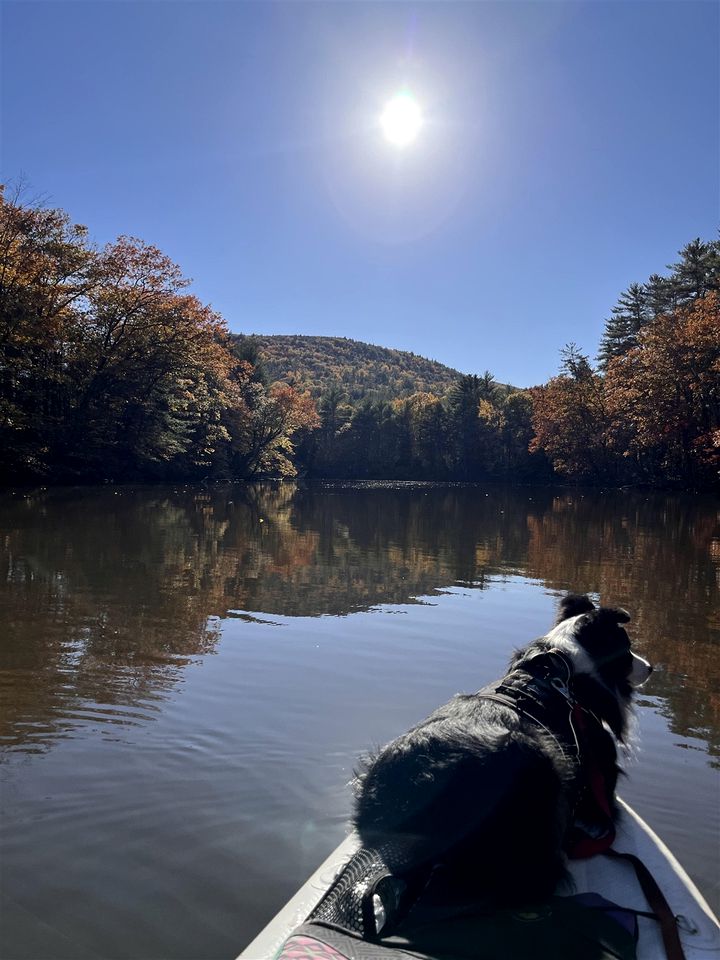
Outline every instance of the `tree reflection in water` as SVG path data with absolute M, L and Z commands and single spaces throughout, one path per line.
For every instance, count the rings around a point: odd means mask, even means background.
M 410 484 L 384 485 L 262 483 L 193 487 L 81 488 L 13 492 L 0 499 L 0 614 L 4 627 L 2 674 L 5 705 L 0 734 L 6 748 L 39 752 L 87 718 L 115 724 L 144 723 L 178 682 L 188 661 L 213 651 L 221 635 L 222 618 L 238 615 L 340 616 L 384 604 L 406 604 L 460 582 L 482 590 L 495 577 L 516 574 L 543 582 L 550 591 L 588 590 L 633 612 L 633 632 L 643 652 L 659 666 L 652 684 L 674 731 L 704 739 L 715 758 L 720 750 L 720 533 L 717 505 L 707 499 L 642 493 Z

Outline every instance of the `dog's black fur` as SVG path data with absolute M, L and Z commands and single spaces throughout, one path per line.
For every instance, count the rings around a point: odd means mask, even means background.
M 554 649 L 571 668 L 569 687 L 572 698 L 592 720 L 580 737 L 582 750 L 568 749 L 568 729 L 553 729 L 552 718 L 561 716 L 567 700 L 556 701 L 541 723 L 523 711 L 484 696 L 490 688 L 473 695 L 457 695 L 420 724 L 387 745 L 366 762 L 358 777 L 354 821 L 364 845 L 375 846 L 394 840 L 408 841 L 416 849 L 415 857 L 427 863 L 443 863 L 456 886 L 468 894 L 504 903 L 525 902 L 550 895 L 565 872 L 565 848 L 577 801 L 590 761 L 602 770 L 612 804 L 618 774 L 616 740 L 624 741 L 634 686 L 646 680 L 652 667 L 630 652 L 630 642 L 622 624 L 631 619 L 623 609 L 596 608 L 587 596 L 570 595 L 561 602 L 557 624 L 549 634 L 514 654 L 507 675 L 519 686 L 537 676 L 534 664 L 549 661 L 540 655 Z

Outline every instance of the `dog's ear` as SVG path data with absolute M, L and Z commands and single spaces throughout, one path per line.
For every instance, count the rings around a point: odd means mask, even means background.
M 567 619 L 575 616 L 595 610 L 595 606 L 587 595 L 569 594 L 560 601 L 556 623 L 558 624 Z
M 603 620 L 611 622 L 615 624 L 623 624 L 628 622 L 631 620 L 631 616 L 624 608 L 604 608 L 604 607 L 599 610 Z

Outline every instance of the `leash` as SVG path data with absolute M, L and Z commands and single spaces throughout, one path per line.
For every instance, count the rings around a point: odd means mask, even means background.
M 604 855 L 616 859 L 624 860 L 632 865 L 635 871 L 639 884 L 655 918 L 659 924 L 667 960 L 687 960 L 678 932 L 677 921 L 661 889 L 645 864 L 635 855 L 609 849 L 604 851 Z

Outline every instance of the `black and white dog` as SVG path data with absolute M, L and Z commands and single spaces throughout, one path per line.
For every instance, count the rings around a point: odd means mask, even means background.
M 457 891 L 502 903 L 520 903 L 549 896 L 565 873 L 566 855 L 587 855 L 612 843 L 616 784 L 618 773 L 616 742 L 626 737 L 633 689 L 647 679 L 653 667 L 631 652 L 629 637 L 622 625 L 631 618 L 623 609 L 596 608 L 587 596 L 570 595 L 561 601 L 557 624 L 547 635 L 515 653 L 504 678 L 472 695 L 457 695 L 420 724 L 387 745 L 367 761 L 357 779 L 354 822 L 365 847 L 405 844 L 415 862 L 442 866 Z

